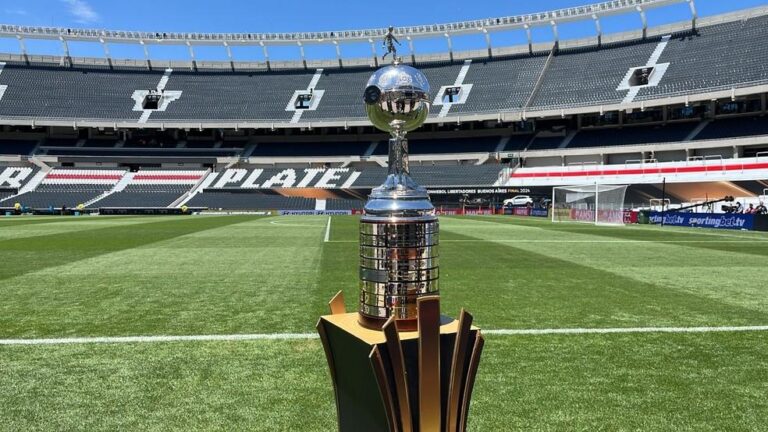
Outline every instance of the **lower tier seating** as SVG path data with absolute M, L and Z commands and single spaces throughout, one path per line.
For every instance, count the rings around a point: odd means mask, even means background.
M 105 208 L 111 207 L 124 208 L 157 207 L 168 207 L 175 201 L 190 190 L 191 185 L 165 185 L 143 184 L 133 184 L 128 186 L 123 190 L 112 194 L 94 203 L 94 207 Z
M 258 192 L 246 193 L 219 191 L 205 191 L 194 196 L 186 205 L 190 207 L 206 207 L 212 209 L 253 210 L 313 210 L 315 207 L 315 199 L 297 197 L 288 197 L 280 195 L 263 194 Z
M 350 199 L 327 199 L 326 202 L 326 210 L 362 210 L 366 202 L 362 200 Z
M 79 184 L 43 184 L 33 191 L 22 194 L 14 198 L 12 201 L 20 203 L 23 207 L 44 209 L 47 208 L 60 208 L 63 206 L 74 208 L 81 204 L 84 204 L 102 195 L 112 187 L 111 185 Z

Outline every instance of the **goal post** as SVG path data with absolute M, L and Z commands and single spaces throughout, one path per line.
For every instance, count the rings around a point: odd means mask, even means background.
M 627 185 L 613 185 L 591 184 L 585 185 L 554 187 L 552 194 L 552 222 L 574 222 L 600 224 L 624 225 L 624 204 Z

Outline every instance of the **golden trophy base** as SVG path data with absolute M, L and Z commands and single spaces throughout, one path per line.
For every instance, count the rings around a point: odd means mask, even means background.
M 340 432 L 357 431 L 400 431 L 449 432 L 465 430 L 471 395 L 484 341 L 479 329 L 472 326 L 472 316 L 462 310 L 459 320 L 439 315 L 439 298 L 435 296 L 420 298 L 417 331 L 397 331 L 394 320 L 389 320 L 380 331 L 360 325 L 358 313 L 344 313 L 343 300 L 339 293 L 331 302 L 332 315 L 321 316 L 317 326 L 325 351 L 334 387 L 339 428 Z

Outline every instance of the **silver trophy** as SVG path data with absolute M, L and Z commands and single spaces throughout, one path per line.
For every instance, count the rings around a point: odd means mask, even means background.
M 377 70 L 368 81 L 364 95 L 367 114 L 374 126 L 391 134 L 389 141 L 388 175 L 384 183 L 373 190 L 365 206 L 365 211 L 360 224 L 360 324 L 370 328 L 380 328 L 390 317 L 394 317 L 399 330 L 412 330 L 416 328 L 417 299 L 423 296 L 438 294 L 438 245 L 439 223 L 426 189 L 416 184 L 409 175 L 407 132 L 420 127 L 426 119 L 430 109 L 428 81 L 423 73 L 396 60 L 393 64 Z

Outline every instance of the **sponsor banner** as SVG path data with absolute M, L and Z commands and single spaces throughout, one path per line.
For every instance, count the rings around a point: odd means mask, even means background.
M 453 188 L 449 189 L 435 188 L 427 188 L 430 195 L 439 195 L 462 194 L 520 194 L 531 193 L 530 188 Z
M 720 214 L 698 213 L 675 213 L 663 213 L 663 221 L 664 225 L 677 226 L 700 227 L 723 229 L 743 229 L 750 230 L 754 229 L 755 223 L 755 215 L 749 214 Z M 653 211 L 650 215 L 650 222 L 653 224 L 662 224 L 662 213 Z
M 277 214 L 281 216 L 288 215 L 344 215 L 351 215 L 353 211 L 349 210 L 278 210 Z
M 587 209 L 576 209 L 572 208 L 570 211 L 570 218 L 571 220 L 587 222 L 593 222 L 595 219 L 595 214 L 593 210 Z
M 436 209 L 436 214 L 445 216 L 468 215 L 491 215 L 495 214 L 493 209 L 484 208 L 484 209 L 460 209 Z
M 547 209 L 538 208 L 520 207 L 504 207 L 504 215 L 526 216 L 533 217 L 548 217 L 549 214 Z
M 621 210 L 598 210 L 598 221 L 611 221 L 617 223 L 621 221 L 627 222 L 627 211 Z M 570 209 L 570 218 L 575 221 L 590 222 L 595 222 L 595 212 L 591 209 Z M 635 214 L 635 221 L 637 220 L 637 216 Z M 630 220 L 633 216 L 629 216 Z
M 633 224 L 638 223 L 638 211 L 626 210 L 625 210 L 623 215 L 624 217 L 624 223 L 627 224 Z
M 210 215 L 264 215 L 268 216 L 273 214 L 269 211 L 215 211 L 205 210 L 200 212 L 201 214 Z

